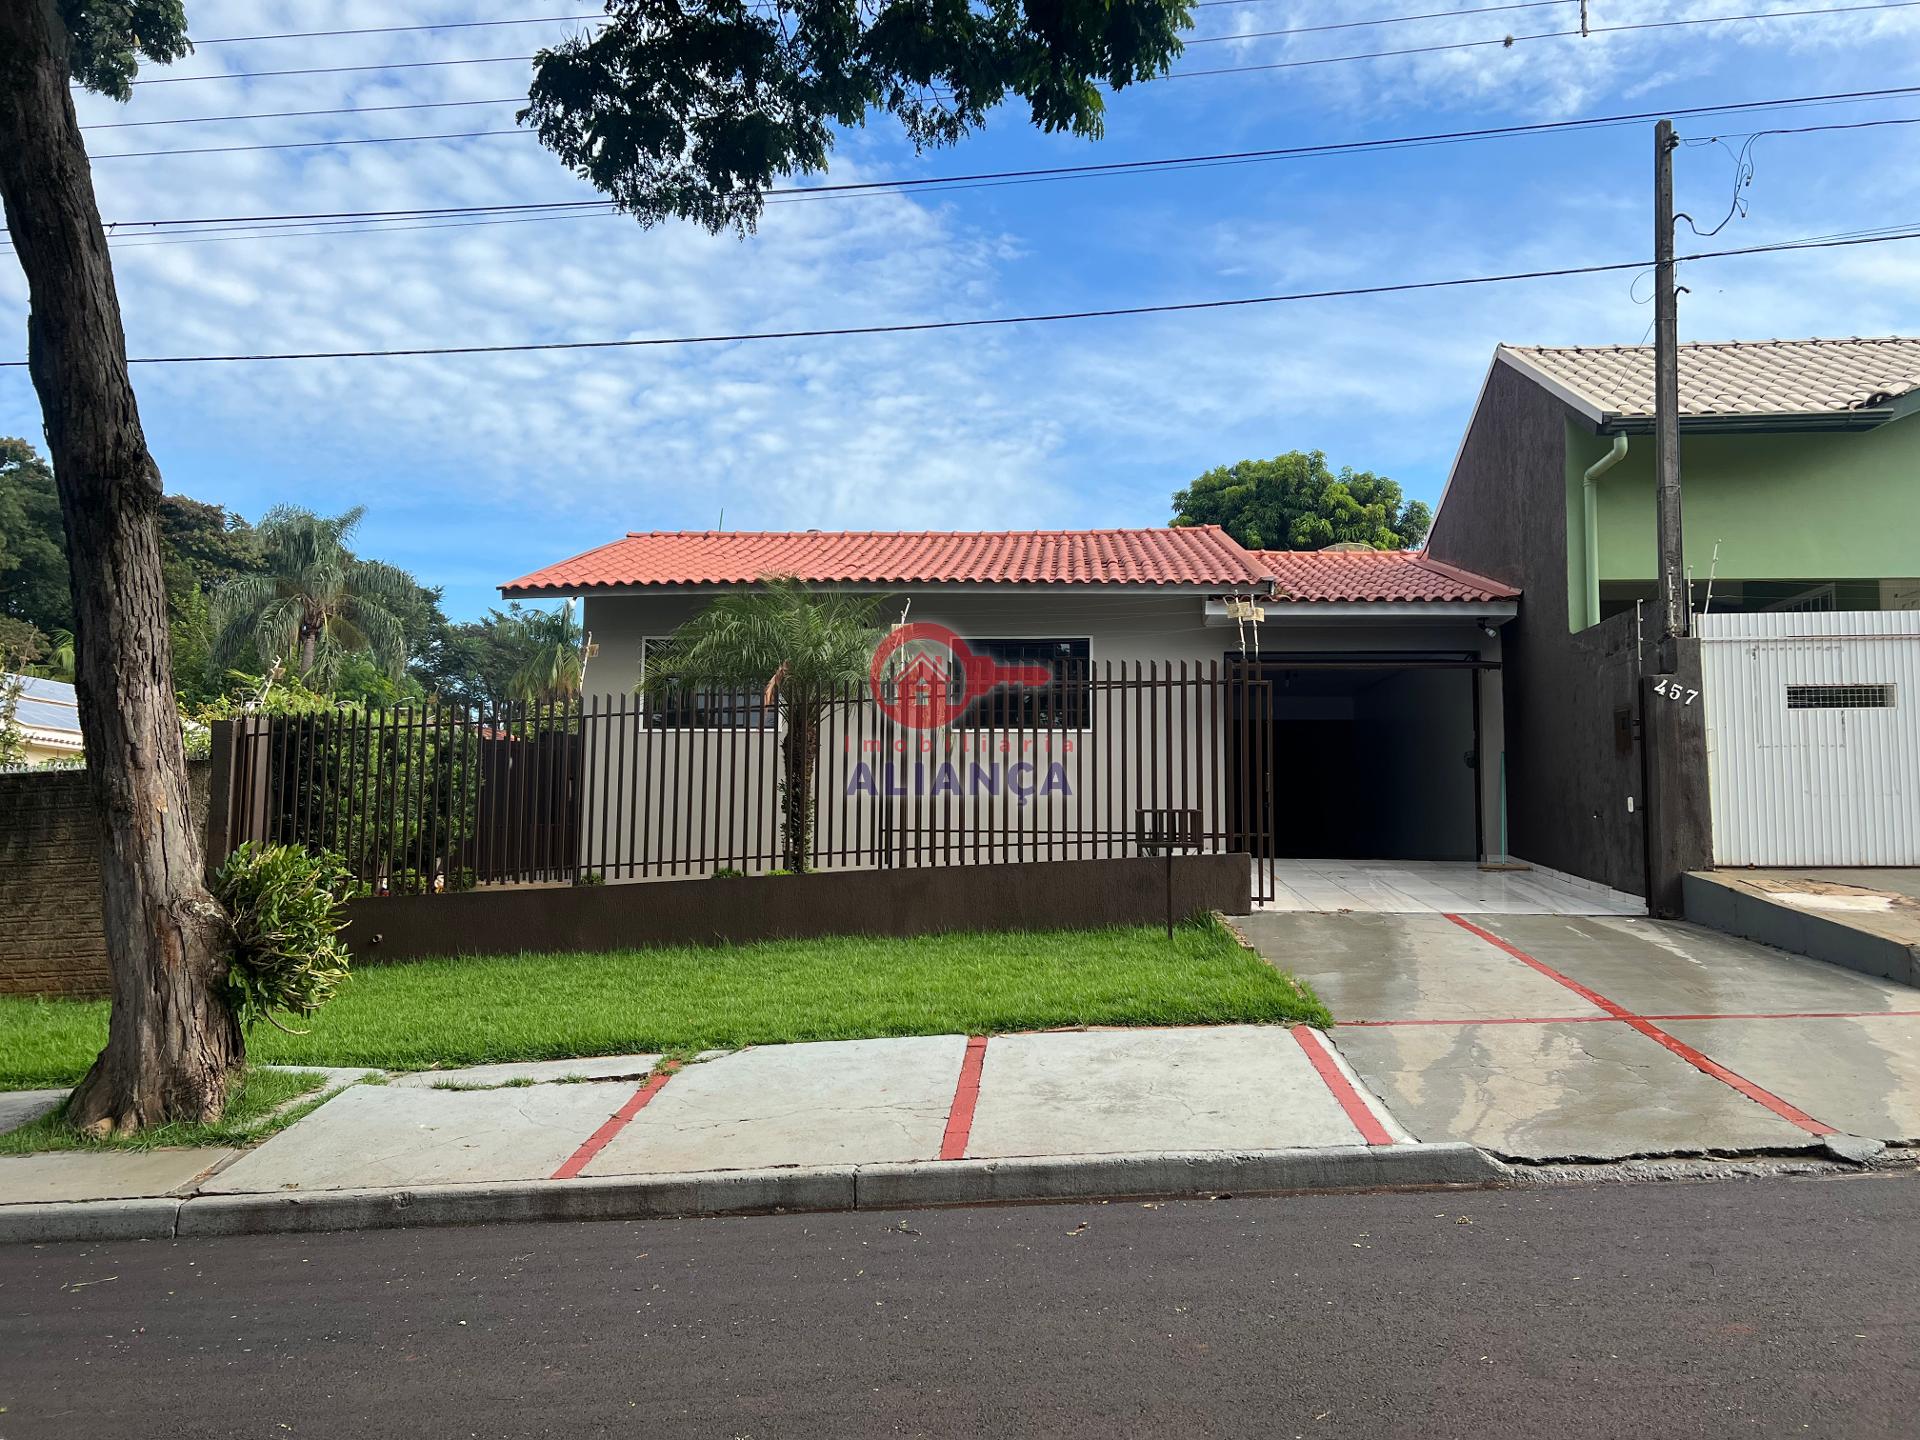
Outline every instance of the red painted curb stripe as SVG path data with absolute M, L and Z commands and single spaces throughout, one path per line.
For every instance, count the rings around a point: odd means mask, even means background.
M 678 1067 L 674 1066 L 652 1075 L 620 1109 L 597 1129 L 550 1177 L 554 1181 L 574 1178 L 624 1129 L 665 1085 Z
M 963 1158 L 968 1144 L 978 1098 L 988 1037 L 974 1036 L 968 1039 L 947 1124 L 938 1156 L 939 1160 L 957 1160 Z
M 1818 1120 L 1773 1093 L 1730 1070 L 1652 1023 L 1595 991 L 1575 981 L 1490 932 L 1452 913 L 1444 917 L 1483 939 L 1542 974 L 1568 988 L 1651 1039 L 1697 1069 L 1722 1082 L 1811 1135 L 1822 1136 L 1839 1133 L 1835 1128 Z
M 1335 1021 L 1336 1028 L 1419 1026 L 1535 1025 L 1575 1023 L 1623 1023 L 1629 1019 L 1668 1022 L 1728 1020 L 1782 1020 L 1920 1018 L 1920 1009 L 1852 1012 L 1721 1012 L 1654 1014 L 1628 1017 L 1614 1014 L 1516 1017 L 1407 1018 Z
M 1309 1027 L 1302 1026 L 1293 1028 L 1292 1033 L 1319 1076 L 1369 1146 L 1394 1145 L 1395 1140 L 1340 1067 L 1321 1036 Z

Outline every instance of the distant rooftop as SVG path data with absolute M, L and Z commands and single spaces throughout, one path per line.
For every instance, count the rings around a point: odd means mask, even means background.
M 15 712 L 15 722 L 29 738 L 47 748 L 81 750 L 81 734 L 74 689 L 70 683 L 31 676 L 21 676 L 22 688 Z
M 1867 427 L 1905 414 L 1904 400 L 1920 401 L 1920 337 L 1696 342 L 1679 346 L 1680 417 L 1706 426 L 1715 421 L 1782 422 Z M 1540 347 L 1501 345 L 1495 356 L 1565 400 L 1604 428 L 1630 428 L 1653 419 L 1654 362 L 1652 346 Z

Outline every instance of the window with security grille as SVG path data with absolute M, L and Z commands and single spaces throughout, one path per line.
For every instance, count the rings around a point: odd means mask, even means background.
M 1891 708 L 1895 705 L 1895 686 L 1888 684 L 1857 684 L 1853 685 L 1788 685 L 1786 689 L 1788 710 Z
M 666 637 L 643 639 L 641 676 L 644 695 L 646 723 L 649 727 L 667 729 L 748 729 L 773 727 L 777 721 L 777 706 L 765 703 L 765 690 L 655 690 L 646 688 L 646 658 L 670 643 Z
M 1045 686 L 1001 685 L 970 703 L 958 726 L 964 729 L 1088 729 L 1091 707 L 1090 641 L 1086 639 L 969 639 L 965 642 L 975 655 L 988 657 L 1003 665 L 1036 666 L 1050 670 L 1053 679 Z

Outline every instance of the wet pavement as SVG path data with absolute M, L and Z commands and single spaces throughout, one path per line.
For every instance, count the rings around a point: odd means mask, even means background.
M 1920 1142 L 1920 991 L 1681 923 L 1613 916 L 1267 913 L 1235 922 L 1267 957 L 1310 982 L 1339 1018 L 1335 1042 L 1364 1082 L 1419 1141 L 1466 1140 L 1507 1158 L 1538 1161 L 1821 1149 L 1828 1135 L 1855 1135 L 1892 1143 Z

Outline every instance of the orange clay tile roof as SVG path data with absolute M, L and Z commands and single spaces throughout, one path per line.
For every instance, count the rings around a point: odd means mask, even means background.
M 739 585 L 775 575 L 813 583 L 876 584 L 1173 585 L 1265 592 L 1271 572 L 1251 553 L 1215 526 L 1111 530 L 964 532 L 811 531 L 801 532 L 728 532 L 698 531 L 634 533 L 501 586 L 506 597 L 530 597 L 643 587 Z
M 1326 550 L 1314 552 L 1255 551 L 1253 556 L 1278 579 L 1280 603 L 1399 602 L 1403 603 L 1474 602 L 1514 599 L 1520 592 L 1481 576 L 1431 560 L 1422 551 Z

